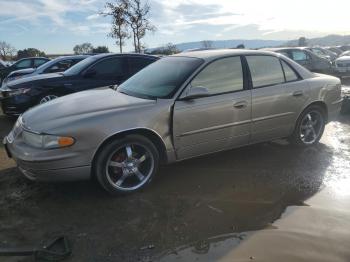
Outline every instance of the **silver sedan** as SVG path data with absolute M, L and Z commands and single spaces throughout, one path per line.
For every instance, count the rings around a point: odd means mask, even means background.
M 340 111 L 341 101 L 341 85 L 339 79 L 330 76 L 312 73 L 283 55 L 264 51 L 230 50 L 212 50 L 180 54 L 164 58 L 147 67 L 115 89 L 93 90 L 70 95 L 33 108 L 20 117 L 11 132 L 4 140 L 9 156 L 13 157 L 22 173 L 29 179 L 43 181 L 88 179 L 94 177 L 109 193 L 129 193 L 140 189 L 149 184 L 155 175 L 160 164 L 169 163 L 260 142 L 286 137 L 291 143 L 301 146 L 312 146 L 320 140 L 327 122 L 331 121 Z

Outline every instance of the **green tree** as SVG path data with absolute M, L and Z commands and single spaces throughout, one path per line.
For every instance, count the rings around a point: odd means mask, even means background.
M 92 49 L 92 53 L 109 53 L 109 50 L 107 46 L 98 46 Z
M 117 0 L 115 4 L 110 2 L 106 3 L 106 10 L 105 12 L 101 12 L 100 14 L 106 16 L 111 16 L 112 18 L 112 23 L 111 32 L 107 35 L 118 40 L 116 42 L 119 47 L 121 54 L 123 51 L 123 47 L 125 44 L 125 39 L 130 38 L 130 35 L 128 31 L 128 27 L 127 16 L 129 4 L 129 0 Z
M 19 50 L 17 53 L 17 59 L 20 59 L 30 57 L 44 57 L 47 55 L 44 52 L 39 50 L 35 48 L 26 48 L 28 49 Z
M 82 43 L 84 44 L 76 45 L 73 49 L 74 53 L 77 54 L 88 54 L 93 52 L 93 47 L 91 43 Z

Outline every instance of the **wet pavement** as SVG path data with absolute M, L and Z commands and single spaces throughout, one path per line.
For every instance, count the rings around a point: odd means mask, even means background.
M 284 141 L 265 143 L 237 149 L 162 167 L 153 184 L 143 191 L 132 195 L 112 198 L 92 182 L 85 182 L 54 184 L 31 183 L 25 180 L 14 167 L 14 163 L 6 158 L 4 150 L 0 146 L 0 246 L 38 243 L 55 235 L 65 234 L 72 240 L 73 255 L 68 261 L 344 261 L 350 261 L 350 115 L 343 115 L 335 122 L 329 124 L 319 146 L 306 149 L 292 147 Z M 8 132 L 14 121 L 0 115 L 0 138 Z M 0 257 L 0 261 L 33 261 L 29 259 L 6 259 Z

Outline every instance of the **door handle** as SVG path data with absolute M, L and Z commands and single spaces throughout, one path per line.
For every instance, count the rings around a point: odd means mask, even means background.
M 234 106 L 235 108 L 240 109 L 247 107 L 248 104 L 247 101 L 241 101 L 234 104 Z
M 65 88 L 66 87 L 74 85 L 71 83 L 64 83 Z
M 294 92 L 293 93 L 294 98 L 295 97 L 302 96 L 303 95 L 303 91 L 296 91 Z

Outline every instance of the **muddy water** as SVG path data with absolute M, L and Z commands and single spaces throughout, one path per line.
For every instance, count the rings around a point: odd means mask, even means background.
M 157 260 L 162 261 L 326 261 L 350 261 L 350 159 L 349 148 L 350 144 L 349 121 L 345 123 L 336 122 L 329 125 L 322 141 L 325 147 L 314 151 L 314 156 L 301 159 L 297 165 L 300 169 L 290 169 L 297 175 L 308 169 L 311 173 L 309 177 L 304 176 L 305 187 L 300 185 L 300 191 L 294 195 L 294 200 L 300 200 L 299 204 L 293 203 L 292 197 L 287 207 L 279 218 L 273 224 L 268 224 L 261 230 L 252 230 L 244 232 L 214 236 L 169 250 L 161 255 Z M 312 165 L 318 160 L 320 165 L 324 164 L 323 168 L 317 169 Z M 325 158 L 319 159 L 313 157 L 320 155 L 323 150 Z
M 324 137 L 318 146 L 308 149 L 292 148 L 283 141 L 255 145 L 163 167 L 152 185 L 142 192 L 125 197 L 111 198 L 91 182 L 56 184 L 27 183 L 13 167 L 13 162 L 5 159 L 3 151 L 0 147 L 0 208 L 0 245 L 37 243 L 56 234 L 65 234 L 71 239 L 73 246 L 73 256 L 69 261 L 148 261 L 152 260 L 169 261 L 221 261 L 349 261 L 350 225 L 350 165 L 350 121 L 347 115 L 328 125 Z

